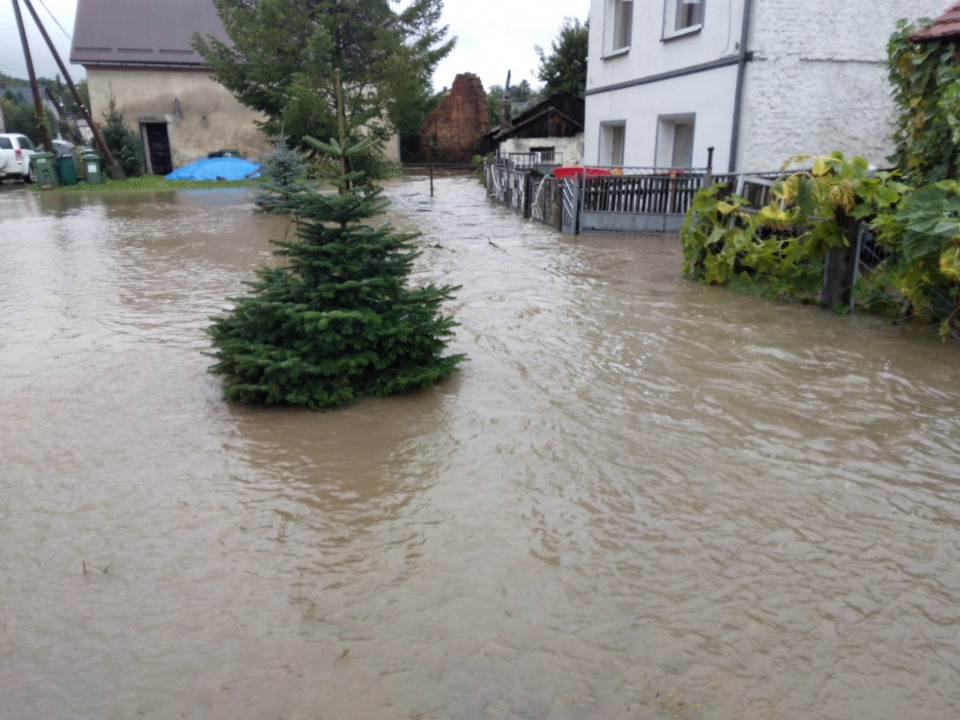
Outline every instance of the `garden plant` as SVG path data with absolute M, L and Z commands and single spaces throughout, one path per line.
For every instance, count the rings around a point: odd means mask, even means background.
M 301 405 L 315 410 L 343 405 L 365 396 L 382 396 L 431 385 L 456 370 L 464 356 L 443 354 L 457 323 L 441 314 L 441 304 L 450 299 L 458 287 L 429 285 L 409 288 L 409 275 L 418 253 L 411 242 L 417 234 L 395 232 L 388 224 L 375 227 L 361 222 L 382 213 L 387 204 L 380 188 L 371 188 L 360 171 L 347 172 L 348 158 L 368 152 L 373 138 L 350 145 L 341 127 L 340 141 L 307 141 L 320 152 L 337 160 L 338 173 L 325 173 L 339 192 L 326 194 L 310 188 L 287 196 L 297 224 L 297 240 L 272 242 L 283 264 L 260 268 L 247 296 L 232 298 L 234 308 L 214 321 L 208 331 L 215 347 L 211 372 L 225 377 L 224 392 L 227 399 L 253 403 Z

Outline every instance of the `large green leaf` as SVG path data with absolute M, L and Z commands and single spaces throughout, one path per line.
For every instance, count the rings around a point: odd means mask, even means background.
M 956 182 L 945 181 L 919 188 L 905 199 L 900 209 L 895 216 L 895 220 L 904 230 L 903 251 L 905 260 L 911 262 L 933 252 L 939 252 L 944 246 L 953 242 L 954 238 L 960 237 L 960 199 Z

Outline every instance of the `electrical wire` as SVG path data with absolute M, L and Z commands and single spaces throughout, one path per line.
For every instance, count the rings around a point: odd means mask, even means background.
M 66 31 L 46 5 L 44 0 L 39 0 L 40 3 L 60 30 L 61 30 L 68 40 L 73 41 L 72 36 Z
M 18 65 L 17 63 L 3 57 L 0 57 L 0 65 L 4 66 L 9 70 L 15 72 L 17 77 L 22 77 L 26 75 L 26 72 L 22 65 Z

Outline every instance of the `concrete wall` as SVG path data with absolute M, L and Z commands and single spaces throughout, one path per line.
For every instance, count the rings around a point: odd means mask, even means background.
M 581 164 L 584 153 L 584 136 L 582 133 L 573 137 L 561 138 L 507 139 L 500 144 L 500 151 L 503 156 L 509 153 L 523 153 L 530 152 L 533 147 L 548 147 L 553 146 L 556 153 L 562 153 L 562 161 L 565 166 Z
M 738 166 L 750 170 L 775 170 L 793 154 L 823 155 L 839 149 L 849 156 L 860 155 L 876 166 L 884 166 L 893 149 L 890 139 L 893 108 L 885 69 L 886 43 L 900 18 L 932 17 L 941 14 L 949 3 L 945 0 L 804 0 L 803 4 L 788 0 L 757 0 L 750 46 L 756 58 L 748 65 L 741 150 Z
M 253 123 L 264 118 L 261 114 L 241 105 L 230 92 L 211 78 L 208 71 L 182 70 L 128 69 L 88 67 L 87 74 L 92 116 L 101 123 L 111 88 L 124 115 L 125 123 L 138 132 L 140 120 L 167 121 L 173 164 L 177 167 L 207 156 L 208 152 L 224 148 L 238 148 L 243 157 L 255 161 L 272 148 Z M 174 98 L 180 101 L 180 118 L 175 115 Z
M 611 0 L 591 0 L 585 130 L 584 162 L 594 165 L 606 164 L 601 152 L 601 124 L 611 122 L 623 122 L 625 126 L 624 166 L 658 166 L 657 148 L 661 127 L 660 116 L 696 115 L 693 166 L 706 166 L 708 146 L 716 147 L 714 167 L 726 169 L 729 154 L 737 68 L 729 66 L 703 73 L 611 91 L 601 91 L 607 86 L 658 75 L 733 56 L 737 53 L 744 0 L 706 0 L 703 26 L 693 33 L 671 38 L 665 37 L 665 12 L 673 0 L 634 1 L 632 34 L 629 51 L 612 54 L 605 51 L 605 38 L 609 32 Z
M 664 21 L 666 4 L 674 0 L 634 0 L 632 38 L 629 51 L 616 54 L 604 53 L 604 37 L 609 32 L 611 0 L 591 0 L 587 89 L 613 84 L 629 79 L 654 75 L 712 61 L 737 54 L 743 9 L 743 0 L 706 0 L 702 29 L 691 34 L 664 40 Z
M 730 66 L 695 75 L 588 96 L 586 104 L 584 160 L 589 165 L 605 165 L 600 150 L 600 131 L 603 123 L 623 121 L 625 125 L 624 166 L 654 167 L 665 163 L 657 163 L 657 146 L 661 129 L 659 120 L 661 116 L 695 115 L 693 167 L 705 167 L 707 162 L 707 147 L 715 147 L 714 168 L 725 171 L 728 163 L 736 82 L 736 66 Z
M 747 65 L 738 170 L 775 170 L 792 154 L 825 154 L 835 150 L 863 156 L 880 166 L 892 150 L 889 140 L 893 107 L 884 69 L 885 45 L 900 18 L 936 17 L 948 6 L 948 0 L 754 0 L 749 47 L 755 60 Z M 600 138 L 602 122 L 625 122 L 624 165 L 657 165 L 658 116 L 678 114 L 696 114 L 693 165 L 701 168 L 706 162 L 706 147 L 715 146 L 714 169 L 726 171 L 729 159 L 737 68 L 733 66 L 605 92 L 603 88 L 730 57 L 738 53 L 744 0 L 706 0 L 703 28 L 691 34 L 664 40 L 664 9 L 672 0 L 635 1 L 630 49 L 618 54 L 604 54 L 605 27 L 611 0 L 592 0 L 586 107 L 585 162 L 601 165 Z

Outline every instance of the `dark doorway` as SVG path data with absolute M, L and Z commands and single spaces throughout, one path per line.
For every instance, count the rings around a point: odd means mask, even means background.
M 147 154 L 150 166 L 149 170 L 154 174 L 165 175 L 173 171 L 167 123 L 143 123 L 147 147 Z

